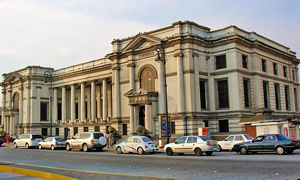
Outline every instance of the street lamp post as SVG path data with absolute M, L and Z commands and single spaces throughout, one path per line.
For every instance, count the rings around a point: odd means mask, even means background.
M 167 129 L 167 139 L 166 143 L 168 144 L 169 143 L 170 135 L 170 124 L 168 113 L 168 109 L 167 94 L 167 90 L 166 73 L 166 65 L 165 54 L 164 49 L 162 43 L 159 48 L 158 46 L 156 49 L 157 55 L 157 61 L 162 61 L 164 65 L 163 69 L 164 81 L 164 87 L 165 85 L 164 92 L 164 100 L 165 110 Z
M 53 79 L 52 75 L 50 71 L 45 71 L 44 74 L 45 83 L 47 83 L 49 78 L 50 82 L 50 93 L 49 97 L 50 95 L 49 100 L 50 100 L 49 105 L 50 106 L 49 110 L 50 126 L 50 136 L 52 136 L 52 125 L 53 127 L 52 122 L 52 89 L 53 91 L 52 86 L 52 79 Z

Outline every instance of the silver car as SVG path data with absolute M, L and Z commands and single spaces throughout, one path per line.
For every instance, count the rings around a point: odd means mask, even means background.
M 170 143 L 164 146 L 164 152 L 166 152 L 166 154 L 170 156 L 174 154 L 172 153 L 193 153 L 198 156 L 201 156 L 203 152 L 208 156 L 212 155 L 215 150 L 216 152 L 218 148 L 218 144 L 217 141 L 213 140 L 210 139 L 204 136 L 185 136 L 178 138 L 174 143 Z
M 116 152 L 119 154 L 126 152 L 130 153 L 129 152 L 133 153 L 144 154 L 145 152 L 149 152 L 152 153 L 158 151 L 157 145 L 154 144 L 148 137 L 144 136 L 132 136 L 130 137 L 125 139 L 116 145 Z
M 24 134 L 20 135 L 17 139 L 15 139 L 13 143 L 14 143 L 15 148 L 22 147 L 26 147 L 24 148 L 28 149 L 32 147 L 38 147 L 38 143 L 44 140 L 43 136 L 39 134 Z
M 43 149 L 44 148 L 54 150 L 60 148 L 65 148 L 65 140 L 63 138 L 57 137 L 49 137 L 44 140 L 45 141 L 39 142 L 38 146 L 39 144 L 39 149 Z
M 105 138 L 102 132 L 81 132 L 79 133 L 78 133 L 70 139 L 65 142 L 65 146 L 67 151 L 70 151 L 72 148 L 84 150 L 82 151 L 86 152 L 90 150 L 90 149 L 94 149 L 94 148 L 99 151 L 100 151 L 106 146 L 107 142 L 106 136 Z

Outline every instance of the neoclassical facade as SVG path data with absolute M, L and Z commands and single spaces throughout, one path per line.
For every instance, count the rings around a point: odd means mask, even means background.
M 113 51 L 103 58 L 96 60 L 60 69 L 32 66 L 9 73 L 3 74 L 2 93 L 3 102 L 1 128 L 13 135 L 30 132 L 46 135 L 73 136 L 76 132 L 87 131 L 100 131 L 105 132 L 108 126 L 115 127 L 121 135 L 126 136 L 135 132 L 138 125 L 144 126 L 155 137 L 159 137 L 161 133 L 161 122 L 167 111 L 170 118 L 170 130 L 173 137 L 188 134 L 198 134 L 198 128 L 206 126 L 210 128 L 211 136 L 224 136 L 230 134 L 243 133 L 245 124 L 241 123 L 242 118 L 256 117 L 257 109 L 271 110 L 273 115 L 282 117 L 298 128 L 300 115 L 299 110 L 299 90 L 298 67 L 299 60 L 294 52 L 287 47 L 273 41 L 254 32 L 248 32 L 235 26 L 231 26 L 221 29 L 212 31 L 208 28 L 189 21 L 178 21 L 169 26 L 123 39 L 112 40 Z M 45 72 L 48 76 L 45 83 Z

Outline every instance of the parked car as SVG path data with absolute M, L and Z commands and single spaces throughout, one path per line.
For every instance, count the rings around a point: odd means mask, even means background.
M 195 153 L 195 155 L 200 156 L 201 156 L 203 152 L 208 156 L 212 155 L 214 151 L 217 151 L 218 149 L 218 145 L 217 141 L 210 139 L 204 136 L 184 136 L 179 138 L 173 143 L 172 143 L 165 145 L 164 150 L 166 153 L 166 154 L 170 156 L 174 154 L 172 153 Z
M 125 139 L 116 145 L 116 152 L 119 154 L 121 154 L 125 152 L 130 152 L 134 153 L 143 154 L 146 152 L 148 152 L 152 153 L 158 151 L 157 145 L 154 144 L 148 137 L 144 136 L 132 136 L 130 137 Z
M 234 145 L 240 143 L 244 142 L 248 142 L 252 140 L 254 138 L 247 134 L 238 134 L 236 135 L 232 135 L 228 136 L 225 140 L 221 141 L 218 141 L 218 145 L 219 147 L 218 151 L 226 150 L 230 150 L 231 151 Z
M 231 150 L 238 152 L 243 155 L 245 155 L 249 152 L 259 152 L 274 151 L 278 154 L 281 155 L 285 153 L 291 154 L 296 149 L 300 149 L 300 141 L 296 140 L 292 140 L 288 137 L 282 134 L 265 134 L 267 135 L 262 135 L 258 136 L 251 141 L 249 142 L 241 143 L 234 145 L 233 149 Z
M 14 140 L 13 145 L 14 143 L 15 148 L 22 147 L 26 147 L 24 148 L 28 149 L 32 147 L 38 147 L 38 143 L 44 140 L 43 136 L 39 134 L 23 134 L 18 137 L 18 138 Z
M 58 137 L 49 137 L 44 140 L 45 141 L 39 142 L 38 146 L 40 150 L 41 149 L 46 148 L 49 149 L 54 150 L 60 148 L 65 148 L 65 139 Z
M 107 139 L 104 137 L 103 133 L 99 132 L 81 132 L 79 133 L 78 133 L 70 139 L 65 142 L 65 146 L 67 151 L 69 151 L 73 148 L 78 148 L 84 151 L 85 152 L 89 151 L 90 149 L 94 149 L 94 148 L 98 151 L 100 151 L 105 147 L 107 143 Z

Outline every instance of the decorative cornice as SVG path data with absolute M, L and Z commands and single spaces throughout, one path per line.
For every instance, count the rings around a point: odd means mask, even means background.
M 197 53 L 192 53 L 192 56 L 195 57 L 199 57 L 199 54 Z
M 136 67 L 135 63 L 133 62 L 131 62 L 127 64 L 127 67 L 134 67 L 132 68 Z
M 119 65 L 113 65 L 112 68 L 112 70 L 120 70 L 120 69 Z
M 184 57 L 184 54 L 180 52 L 179 53 L 175 53 L 174 56 L 175 57 Z

